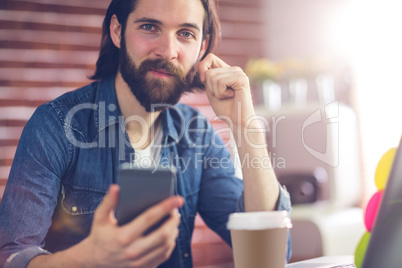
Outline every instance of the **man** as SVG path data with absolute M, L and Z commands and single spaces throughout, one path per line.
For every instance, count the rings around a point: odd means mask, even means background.
M 191 267 L 191 236 L 194 226 L 194 217 L 198 211 L 207 224 L 230 245 L 230 236 L 225 224 L 229 214 L 236 211 L 290 210 L 289 197 L 279 185 L 272 169 L 252 166 L 247 163 L 242 168 L 244 180 L 236 178 L 233 162 L 221 139 L 212 130 L 207 120 L 192 108 L 177 103 L 183 93 L 196 86 L 205 88 L 211 105 L 217 115 L 228 123 L 236 143 L 240 160 L 249 159 L 268 160 L 264 132 L 256 120 L 249 120 L 255 117 L 248 78 L 240 68 L 229 66 L 211 52 L 219 31 L 214 0 L 113 0 L 108 9 L 103 26 L 102 46 L 93 84 L 69 93 L 39 107 L 26 126 L 19 144 L 0 210 L 0 260 L 7 267 L 168 267 Z M 172 164 L 178 168 L 176 195 L 151 208 L 126 225 L 118 226 L 114 215 L 119 193 L 117 183 L 119 166 L 126 162 L 138 162 L 141 155 L 155 160 L 159 165 Z M 149 234 L 144 232 L 167 215 L 171 216 L 162 226 Z M 213 159 L 221 161 L 217 166 Z

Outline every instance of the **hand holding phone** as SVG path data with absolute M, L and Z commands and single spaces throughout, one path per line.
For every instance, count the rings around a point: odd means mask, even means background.
M 174 210 L 181 207 L 184 203 L 184 199 L 179 196 L 173 196 L 161 202 L 142 213 L 134 220 L 123 226 L 118 226 L 115 218 L 110 215 L 114 212 L 118 203 L 120 188 L 116 185 L 111 185 L 103 200 L 95 212 L 90 234 L 81 242 L 63 252 L 66 260 L 72 260 L 72 264 L 68 267 L 82 266 L 99 267 L 131 267 L 136 263 L 136 267 L 154 267 L 165 261 L 171 254 L 175 246 L 179 231 L 178 227 L 180 223 L 180 219 Z M 163 225 L 148 235 L 144 235 L 148 229 L 166 215 L 171 215 L 163 224 Z M 33 258 L 33 262 L 39 259 L 38 265 L 34 267 L 41 267 L 45 264 L 49 264 L 49 258 L 44 255 Z

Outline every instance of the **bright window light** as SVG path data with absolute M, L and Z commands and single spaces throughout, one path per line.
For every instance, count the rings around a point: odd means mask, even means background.
M 334 17 L 332 28 L 334 50 L 346 56 L 350 61 L 355 73 L 356 104 L 360 115 L 362 144 L 366 175 L 369 182 L 374 182 L 374 174 L 377 164 L 383 153 L 392 147 L 396 146 L 402 133 L 402 18 L 400 14 L 402 9 L 402 2 L 389 0 L 379 1 L 348 0 Z

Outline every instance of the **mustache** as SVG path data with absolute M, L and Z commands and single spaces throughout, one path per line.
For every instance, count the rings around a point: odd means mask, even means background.
M 183 82 L 186 82 L 185 77 L 182 71 L 174 66 L 172 63 L 163 59 L 158 59 L 152 60 L 148 59 L 148 60 L 143 61 L 140 66 L 139 69 L 140 72 L 145 74 L 147 72 L 151 70 L 162 70 L 174 76 L 178 79 Z
M 186 75 L 178 68 L 170 62 L 163 59 L 149 59 L 143 61 L 138 69 L 140 73 L 145 74 L 151 70 L 162 70 L 172 75 L 181 82 L 186 85 L 187 91 L 192 91 L 192 89 L 196 89 L 205 90 L 205 84 L 201 81 L 199 73 L 197 69 L 198 64 L 194 64 L 194 65 L 191 69 L 187 75 Z

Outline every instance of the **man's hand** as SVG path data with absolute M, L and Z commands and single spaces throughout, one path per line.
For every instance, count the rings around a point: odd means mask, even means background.
M 114 267 L 155 267 L 168 259 L 173 251 L 178 233 L 178 226 L 180 222 L 180 217 L 176 209 L 184 205 L 184 198 L 177 196 L 171 197 L 150 208 L 126 225 L 118 226 L 114 213 L 118 201 L 119 189 L 118 185 L 112 185 L 95 213 L 90 235 L 80 243 L 66 250 L 49 255 L 40 255 L 32 259 L 28 267 Z M 148 234 L 144 235 L 147 230 L 167 215 L 170 215 L 169 219 L 164 222 L 159 228 Z
M 206 56 L 205 59 L 198 64 L 198 69 L 201 81 L 205 83 L 206 91 L 211 105 L 216 115 L 231 125 L 231 124 L 244 126 L 245 122 L 251 117 L 255 115 L 251 96 L 249 79 L 240 67 L 231 67 L 215 55 L 211 53 Z
M 173 197 L 166 200 L 147 210 L 131 222 L 122 226 L 118 226 L 114 213 L 118 200 L 118 186 L 112 185 L 109 190 L 103 201 L 95 213 L 91 233 L 84 243 L 89 249 L 87 253 L 91 258 L 95 267 L 155 267 L 168 259 L 174 248 L 176 239 L 178 235 L 178 226 L 180 222 L 180 218 L 177 212 L 177 208 L 183 205 L 184 199 L 180 197 Z M 169 213 L 171 217 L 159 228 L 145 236 L 143 233 Z

